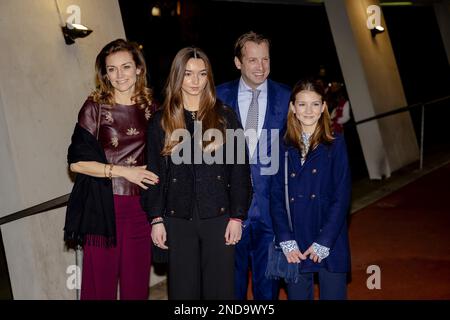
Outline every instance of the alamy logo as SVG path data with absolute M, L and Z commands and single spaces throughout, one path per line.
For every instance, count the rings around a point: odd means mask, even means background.
M 66 19 L 66 22 L 70 25 L 77 24 L 81 24 L 81 8 L 77 5 L 69 5 L 66 10 L 66 13 L 71 15 Z
M 377 26 L 380 26 L 381 24 L 381 8 L 377 5 L 371 5 L 367 7 L 367 12 L 368 16 L 367 21 L 367 28 L 369 29 L 373 29 Z
M 273 175 L 277 173 L 279 166 L 279 147 L 280 142 L 278 129 L 262 130 L 258 137 L 256 129 L 250 129 L 246 130 L 240 129 L 227 129 L 224 137 L 221 131 L 217 129 L 208 129 L 202 134 L 202 125 L 201 121 L 195 121 L 193 139 L 191 139 L 191 133 L 186 129 L 178 129 L 173 132 L 171 136 L 171 141 L 180 142 L 172 149 L 171 159 L 174 164 L 189 164 L 193 161 L 194 165 L 203 163 L 210 164 L 245 164 L 245 153 L 249 140 L 255 138 L 259 141 L 254 153 L 249 155 L 249 164 L 259 164 L 261 168 L 260 175 Z M 203 142 L 211 142 L 207 147 L 203 148 Z M 225 151 L 223 147 L 225 141 Z M 216 147 L 209 146 L 215 145 Z
M 377 289 L 381 289 L 381 270 L 379 266 L 377 265 L 371 265 L 367 267 L 366 272 L 367 274 L 371 274 L 368 278 L 366 282 L 366 285 L 369 290 Z
M 81 289 L 81 269 L 79 266 L 75 265 L 69 265 L 66 270 L 66 274 L 68 274 L 68 279 L 67 277 L 66 285 L 67 289 L 72 290 L 77 289 L 77 290 Z

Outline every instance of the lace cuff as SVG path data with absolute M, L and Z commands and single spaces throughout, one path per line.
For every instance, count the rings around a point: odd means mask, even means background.
M 314 242 L 312 245 L 312 248 L 315 254 L 322 260 L 326 258 L 329 254 L 330 248 L 320 245 L 319 244 Z M 280 244 L 281 246 L 281 243 Z
M 290 240 L 286 241 L 280 242 L 280 247 L 281 247 L 284 254 L 286 255 L 290 252 L 294 251 L 295 250 L 299 250 L 297 243 L 295 240 Z

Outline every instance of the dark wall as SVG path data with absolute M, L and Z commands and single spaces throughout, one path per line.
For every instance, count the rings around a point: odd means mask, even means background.
M 286 5 L 282 4 L 262 4 L 224 1 L 198 0 L 181 0 L 181 16 L 176 15 L 176 1 L 135 0 L 131 1 L 119 0 L 127 37 L 142 44 L 147 59 L 151 84 L 158 100 L 162 99 L 162 91 L 170 66 L 171 61 L 178 50 L 185 46 L 195 45 L 204 49 L 212 62 L 216 84 L 238 78 L 239 74 L 233 63 L 233 48 L 236 38 L 246 31 L 253 30 L 267 35 L 272 40 L 271 57 L 271 78 L 292 86 L 297 80 L 306 75 L 317 74 L 321 65 L 326 67 L 328 79 L 342 81 L 342 75 L 325 8 L 321 5 L 315 6 Z M 417 7 L 383 7 L 383 13 L 388 29 L 408 103 L 426 102 L 450 94 L 450 70 L 434 12 L 431 6 Z M 446 127 L 450 117 L 450 103 L 448 100 L 442 103 L 427 107 L 425 148 L 441 148 L 449 146 L 449 140 L 440 132 Z M 420 139 L 420 109 L 411 111 L 417 138 Z M 157 3 L 165 3 L 161 17 L 151 17 L 151 8 Z M 349 132 L 353 137 L 354 144 L 360 143 L 354 130 Z M 363 161 L 360 149 L 358 149 L 355 162 Z M 360 165 L 362 175 L 366 174 L 365 165 Z
M 383 12 L 388 28 L 391 41 L 408 104 L 425 103 L 450 95 L 450 68 L 435 15 L 433 7 L 429 6 L 421 6 L 419 7 L 397 7 L 383 8 Z M 431 152 L 437 149 L 450 148 L 449 140 L 443 133 L 444 128 L 448 127 L 450 116 L 450 99 L 426 106 L 425 113 L 425 124 L 424 147 L 425 152 Z M 419 107 L 410 111 L 415 129 L 418 142 L 420 141 L 422 111 Z
M 171 60 L 179 49 L 185 46 L 194 45 L 203 48 L 211 60 L 214 70 L 216 84 L 237 78 L 239 74 L 233 63 L 233 45 L 238 36 L 250 30 L 262 33 L 269 37 L 272 43 L 271 54 L 272 79 L 292 85 L 302 76 L 317 73 L 320 65 L 325 65 L 331 78 L 341 78 L 341 73 L 324 6 L 303 6 L 212 1 L 182 1 L 182 16 L 171 16 L 169 7 L 166 15 L 161 17 L 151 17 L 150 12 L 155 1 L 119 1 L 128 38 L 143 43 L 149 64 L 152 81 L 155 91 L 160 91 L 167 75 Z
M 406 96 L 409 104 L 428 101 L 445 96 L 450 94 L 450 68 L 433 8 L 430 6 L 421 6 L 419 7 L 391 7 L 383 8 L 383 13 L 387 24 L 392 45 L 401 77 Z
M 176 1 L 162 1 L 140 0 L 129 1 L 119 0 L 127 37 L 144 45 L 152 83 L 159 92 L 167 75 L 171 60 L 177 51 L 185 46 L 194 45 L 201 47 L 207 52 L 213 64 L 216 82 L 219 83 L 239 77 L 233 63 L 233 43 L 239 35 L 249 30 L 260 32 L 272 39 L 272 69 L 271 78 L 292 85 L 302 76 L 317 73 L 320 65 L 325 65 L 330 79 L 341 79 L 341 72 L 325 9 L 323 6 L 308 6 L 246 3 L 223 1 L 199 0 L 181 1 L 181 16 L 172 15 L 176 10 Z M 389 32 L 408 102 L 412 103 L 430 100 L 450 94 L 450 70 L 432 6 L 411 7 L 383 7 L 383 12 Z M 151 8 L 157 3 L 167 3 L 163 8 L 161 17 L 151 17 Z

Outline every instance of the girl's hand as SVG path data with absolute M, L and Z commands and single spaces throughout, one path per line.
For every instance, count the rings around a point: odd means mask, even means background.
M 242 222 L 235 220 L 230 220 L 228 223 L 225 234 L 225 244 L 228 245 L 235 245 L 240 241 L 242 234 Z
M 313 246 L 311 245 L 305 252 L 304 254 L 306 258 L 309 254 L 311 261 L 312 259 L 314 263 L 319 263 L 323 260 L 316 254 L 315 253 L 313 249 Z
M 168 249 L 168 246 L 164 245 L 167 239 L 167 235 L 165 227 L 163 223 L 157 223 L 159 224 L 154 224 L 152 227 L 151 233 L 151 237 L 154 244 L 158 247 L 164 249 Z
M 293 250 L 286 254 L 285 255 L 288 262 L 289 263 L 300 263 L 301 261 L 306 259 L 306 256 L 303 254 L 298 250 Z

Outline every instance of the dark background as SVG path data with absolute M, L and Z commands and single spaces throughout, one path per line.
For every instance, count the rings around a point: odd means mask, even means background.
M 240 75 L 233 62 L 234 55 L 233 50 L 235 40 L 243 33 L 251 30 L 262 33 L 271 39 L 271 79 L 293 85 L 302 75 L 318 73 L 320 64 L 325 65 L 330 74 L 342 77 L 325 10 L 323 6 L 302 6 L 211 1 L 182 1 L 181 16 L 170 16 L 170 7 L 162 17 L 152 17 L 150 13 L 153 6 L 158 1 L 129 1 L 119 0 L 127 38 L 143 44 L 149 67 L 151 83 L 159 97 L 170 67 L 171 60 L 179 49 L 185 46 L 195 45 L 205 50 L 213 65 L 216 84 L 235 79 Z
M 176 15 L 176 1 L 135 0 L 131 1 L 119 0 L 127 38 L 138 42 L 143 45 L 148 64 L 151 84 L 159 98 L 170 67 L 171 60 L 179 49 L 185 46 L 195 45 L 205 50 L 211 60 L 214 70 L 216 85 L 236 78 L 240 75 L 233 64 L 233 45 L 238 36 L 247 31 L 251 30 L 262 33 L 271 39 L 271 78 L 292 86 L 299 78 L 306 75 L 317 74 L 321 65 L 326 67 L 328 79 L 342 81 L 342 75 L 324 5 L 296 5 L 252 3 L 204 0 L 181 1 L 181 16 Z M 431 6 L 382 7 L 408 103 L 424 102 L 445 96 L 450 93 L 450 70 L 432 5 Z M 151 17 L 151 8 L 157 4 L 162 5 L 162 17 Z
M 222 83 L 240 77 L 233 63 L 233 49 L 235 40 L 243 33 L 251 30 L 262 33 L 271 39 L 271 79 L 293 86 L 303 76 L 318 74 L 320 68 L 324 66 L 328 81 L 344 82 L 326 12 L 324 5 L 292 5 L 203 0 L 190 0 L 180 1 L 180 15 L 177 15 L 177 1 L 136 0 L 132 1 L 119 0 L 127 38 L 143 45 L 150 76 L 150 83 L 154 90 L 156 99 L 161 102 L 163 98 L 162 92 L 172 60 L 178 50 L 185 46 L 195 45 L 205 50 L 211 60 L 216 84 Z M 426 102 L 450 95 L 450 70 L 433 7 L 428 6 L 384 7 L 382 9 L 398 66 L 408 104 Z M 426 113 L 424 151 L 429 152 L 450 147 L 448 139 L 442 134 L 450 115 L 450 101 L 446 101 L 427 106 Z M 346 131 L 349 148 L 351 166 L 354 179 L 366 178 L 368 176 L 356 128 L 350 126 Z M 410 111 L 418 143 L 420 138 L 421 108 L 415 108 Z M 151 8 L 156 5 L 160 6 L 162 15 L 158 17 L 151 16 Z

